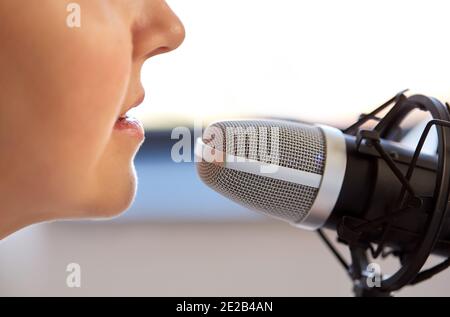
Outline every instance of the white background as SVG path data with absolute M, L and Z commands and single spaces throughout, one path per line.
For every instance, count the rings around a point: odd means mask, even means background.
M 341 125 L 350 123 L 360 112 L 370 110 L 404 88 L 410 88 L 412 92 L 432 95 L 445 101 L 450 95 L 450 80 L 449 1 L 387 1 L 320 0 L 310 1 L 288 0 L 170 0 L 169 3 L 185 24 L 187 35 L 185 43 L 177 51 L 150 60 L 144 68 L 142 78 L 149 97 L 137 112 L 149 129 L 176 123 L 191 124 L 193 120 L 210 120 L 240 116 L 290 116 L 311 121 Z

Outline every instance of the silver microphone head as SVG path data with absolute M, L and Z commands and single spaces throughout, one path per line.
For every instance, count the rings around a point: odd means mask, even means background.
M 344 135 L 340 130 L 326 126 L 317 126 L 294 122 L 273 120 L 241 120 L 217 122 L 211 125 L 205 130 L 202 138 L 197 141 L 195 152 L 197 161 L 197 167 L 200 178 L 210 187 L 221 194 L 242 205 L 301 227 L 313 230 L 322 226 L 328 218 L 338 198 L 345 174 L 346 164 L 346 148 Z

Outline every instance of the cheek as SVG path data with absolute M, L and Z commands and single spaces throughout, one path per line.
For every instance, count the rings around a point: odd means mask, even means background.
M 69 79 L 61 90 L 62 106 L 54 112 L 58 114 L 58 123 L 66 134 L 65 144 L 69 145 L 77 150 L 84 149 L 90 152 L 85 155 L 92 159 L 93 153 L 99 155 L 109 142 L 113 127 L 122 109 L 130 76 L 129 52 L 118 50 L 98 53 L 88 56 L 84 55 L 74 56 L 78 62 L 68 66 L 65 77 Z
M 101 49 L 89 50 L 80 43 L 78 52 L 70 52 L 66 57 L 69 63 L 62 68 L 63 70 L 59 77 L 65 80 L 56 85 L 49 84 L 51 88 L 56 86 L 54 100 L 57 102 L 50 105 L 49 115 L 42 117 L 40 130 L 43 137 L 47 140 L 49 149 L 55 156 L 53 160 L 56 164 L 53 169 L 68 177 L 68 182 L 74 182 L 74 174 L 83 183 L 83 177 L 93 170 L 110 140 L 114 124 L 122 108 L 122 104 L 125 96 L 130 74 L 129 51 L 105 46 Z
M 69 196 L 75 199 L 92 176 L 93 172 L 109 143 L 113 130 L 113 126 L 122 109 L 130 77 L 132 48 L 127 33 L 120 28 L 107 28 L 100 27 L 97 31 L 90 29 L 78 34 L 55 35 L 56 40 L 48 46 L 44 42 L 38 47 L 39 51 L 24 57 L 28 62 L 23 61 L 18 57 L 17 63 L 22 68 L 19 73 L 24 73 L 10 86 L 23 87 L 23 91 L 13 94 L 9 101 L 18 105 L 9 112 L 20 119 L 25 128 L 13 134 L 9 132 L 7 141 L 13 157 L 19 157 L 28 160 L 16 166 L 14 174 L 24 176 L 16 181 L 29 184 L 26 189 L 45 199 L 60 198 L 62 203 L 67 204 Z M 22 96 L 20 100 L 13 100 L 17 96 Z

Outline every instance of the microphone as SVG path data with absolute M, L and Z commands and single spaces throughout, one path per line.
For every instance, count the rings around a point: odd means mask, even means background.
M 202 139 L 197 140 L 196 155 L 199 160 L 197 167 L 200 178 L 210 187 L 223 195 L 244 206 L 285 221 L 300 228 L 315 230 L 323 227 L 335 229 L 344 216 L 361 221 L 376 219 L 384 215 L 386 209 L 395 203 L 402 186 L 380 157 L 366 149 L 364 154 L 356 149 L 356 136 L 347 135 L 335 128 L 324 125 L 313 125 L 296 122 L 269 120 L 218 121 L 207 128 Z M 426 220 L 426 215 L 411 211 L 398 218 L 391 230 L 387 245 L 399 248 L 407 247 L 420 232 Z M 424 196 L 432 196 L 437 164 L 436 156 L 424 154 L 419 157 L 416 171 L 411 181 L 412 187 Z M 414 153 L 411 149 L 398 142 L 382 140 L 382 145 L 398 165 L 401 171 L 405 173 Z M 439 254 L 450 255 L 450 245 L 438 244 L 434 251 Z M 441 236 L 447 241 L 450 237 L 450 219 L 447 219 Z M 369 242 L 376 242 L 376 236 L 366 237 Z
M 345 268 L 354 282 L 354 293 L 359 296 L 387 296 L 406 285 L 422 282 L 450 266 L 450 216 L 448 212 L 450 188 L 450 116 L 448 104 L 444 105 L 434 98 L 418 95 L 407 97 L 404 90 L 367 115 L 363 114 L 358 121 L 343 131 L 330 126 L 285 120 L 240 120 L 216 122 L 205 129 L 202 137 L 197 140 L 195 151 L 198 174 L 204 183 L 219 193 L 244 206 L 269 216 L 283 220 L 297 227 L 318 231 L 320 236 Z M 364 280 L 368 273 L 365 268 L 368 262 L 368 251 L 374 257 L 391 255 L 399 258 L 401 266 L 396 273 L 382 280 L 378 290 Z M 415 149 L 411 148 L 411 139 L 408 144 L 397 141 L 400 125 L 408 114 L 417 109 L 431 113 L 432 120 L 427 122 Z M 322 228 L 336 229 L 338 241 L 349 246 L 352 261 L 349 265 L 324 234 Z M 420 271 L 431 253 L 447 257 L 445 261 L 429 269 Z M 424 147 L 430 130 L 435 127 L 437 141 Z M 369 121 L 376 121 L 374 129 L 365 129 Z M 379 116 L 392 104 L 391 108 L 383 117 Z

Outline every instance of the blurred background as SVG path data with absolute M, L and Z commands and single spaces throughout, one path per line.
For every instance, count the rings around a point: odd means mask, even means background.
M 187 31 L 186 41 L 178 51 L 149 60 L 141 76 L 148 96 L 144 103 L 134 114 L 144 122 L 147 130 L 147 139 L 136 159 L 139 187 L 135 204 L 127 213 L 111 221 L 63 222 L 37 225 L 22 231 L 0 242 L 0 296 L 35 295 L 90 296 L 94 295 L 155 296 L 351 296 L 351 285 L 345 273 L 314 233 L 299 230 L 242 208 L 211 191 L 198 180 L 193 163 L 174 163 L 171 158 L 171 130 L 176 127 L 193 128 L 194 124 L 204 125 L 219 119 L 266 117 L 291 118 L 343 127 L 353 122 L 359 114 L 371 110 L 404 88 L 447 101 L 450 94 L 448 25 L 449 1 L 342 1 L 322 0 L 311 1 L 289 0 L 168 0 L 184 23 Z M 403 289 L 398 296 L 450 295 L 450 270 L 419 286 Z M 82 271 L 82 288 L 71 289 L 66 286 L 66 266 L 73 262 L 80 263 Z M 387 272 L 396 265 L 389 262 L 381 265 Z

